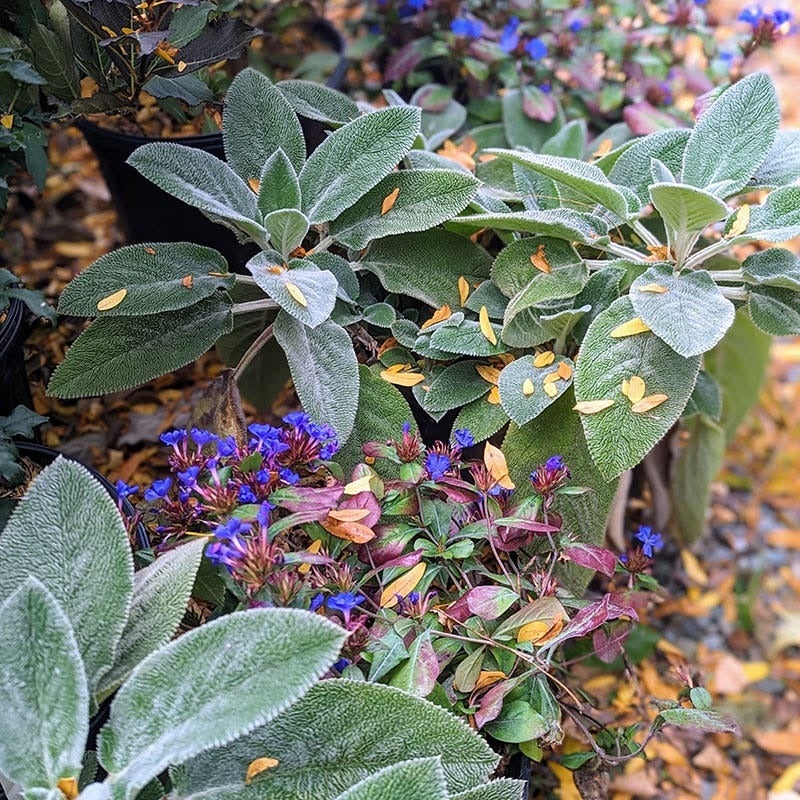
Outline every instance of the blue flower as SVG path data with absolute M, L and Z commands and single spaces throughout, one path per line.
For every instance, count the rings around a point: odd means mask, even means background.
M 563 457 L 559 455 L 554 455 L 547 459 L 545 463 L 545 469 L 553 471 L 563 469 L 564 465 Z
M 331 667 L 341 674 L 351 663 L 350 659 L 345 658 L 341 658 Z
M 246 504 L 257 503 L 257 498 L 250 486 L 243 485 L 238 488 L 237 498 L 238 502 Z
M 501 33 L 499 45 L 502 50 L 507 53 L 513 52 L 517 47 L 519 43 L 520 37 L 518 30 L 520 22 L 519 17 L 512 16 L 509 21 L 504 27 Z
M 309 610 L 313 612 L 320 608 L 323 604 L 325 599 L 323 593 L 317 593 L 312 599 L 309 606 Z
M 172 484 L 172 478 L 168 477 L 153 482 L 152 487 L 146 490 L 144 495 L 146 502 L 154 502 L 161 499 L 165 499 Z
M 219 539 L 231 539 L 249 531 L 252 526 L 235 517 L 222 524 L 218 525 L 213 532 L 214 536 Z
M 297 473 L 292 470 L 288 468 L 281 468 L 279 471 L 279 475 L 282 480 L 286 483 L 290 485 L 295 485 L 299 483 L 300 477 Z
M 574 33 L 576 33 L 584 28 L 584 23 L 582 19 L 573 19 L 569 24 L 569 30 Z M 705 2 L 705 0 L 702 1 Z
M 451 467 L 451 460 L 446 454 L 432 452 L 427 454 L 424 460 L 424 464 L 429 476 L 432 480 L 440 480 Z
M 196 428 L 192 428 L 190 432 L 190 436 L 197 446 L 201 448 L 205 445 L 216 440 L 217 437 L 212 433 L 208 431 Z
M 663 540 L 660 534 L 654 533 L 649 526 L 640 526 L 638 531 L 634 536 L 642 545 L 642 550 L 648 558 L 652 558 L 655 550 L 660 550 L 663 546 Z
M 547 45 L 540 39 L 537 37 L 533 37 L 525 46 L 525 50 L 530 57 L 535 60 L 539 60 L 547 55 L 548 51 Z
M 130 485 L 122 480 L 116 480 L 115 489 L 119 498 L 122 499 L 129 497 L 139 491 L 139 485 Z
M 458 17 L 451 20 L 450 29 L 455 35 L 471 39 L 478 39 L 483 33 L 483 23 L 478 20 L 462 17 Z
M 282 418 L 283 422 L 302 431 L 307 431 L 311 422 L 309 415 L 307 413 L 300 411 L 294 411 L 296 412 L 291 412 Z
M 270 513 L 276 506 L 268 501 L 262 501 L 259 506 L 256 517 L 257 521 L 260 525 L 265 527 L 269 525 L 270 519 Z
M 163 444 L 177 447 L 186 438 L 187 434 L 186 429 L 175 429 L 161 434 L 159 438 Z
M 548 84 L 543 84 L 538 87 L 542 93 L 546 94 L 550 94 L 552 90 L 552 87 Z
M 776 26 L 780 26 L 792 20 L 793 16 L 791 12 L 781 9 L 779 9 L 774 11 L 771 15 L 772 20 Z
M 191 487 L 195 485 L 200 471 L 199 466 L 189 466 L 186 470 L 177 473 L 177 477 L 180 483 L 186 486 Z
M 255 474 L 256 481 L 260 484 L 269 484 L 272 478 L 271 472 L 266 469 L 259 469 Z
M 343 614 L 347 614 L 365 599 L 362 595 L 355 595 L 349 592 L 341 592 L 326 599 L 325 604 L 328 609 L 342 612 Z
M 229 457 L 235 454 L 236 448 L 236 443 L 233 436 L 230 436 L 218 439 L 217 444 L 217 452 L 219 457 Z
M 411 430 L 411 423 L 407 421 L 403 423 L 402 428 L 402 433 L 405 435 L 409 434 Z
M 465 448 L 473 446 L 475 442 L 474 438 L 470 431 L 466 428 L 461 428 L 453 430 L 453 436 L 456 443 L 460 448 Z
M 764 12 L 760 5 L 748 5 L 738 15 L 737 20 L 749 24 L 755 29 L 764 17 Z

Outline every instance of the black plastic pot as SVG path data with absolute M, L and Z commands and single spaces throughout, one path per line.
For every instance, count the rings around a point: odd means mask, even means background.
M 16 298 L 12 298 L 4 320 L 0 325 L 0 416 L 8 416 L 17 405 L 32 406 L 32 399 L 26 371 L 23 345 L 29 332 L 27 321 L 26 306 Z
M 260 250 L 255 244 L 241 244 L 233 232 L 221 225 L 210 222 L 201 212 L 166 193 L 141 175 L 125 161 L 140 146 L 150 142 L 168 141 L 199 149 L 225 160 L 222 133 L 173 138 L 135 136 L 101 127 L 87 120 L 78 120 L 76 124 L 81 131 L 98 160 L 101 172 L 109 188 L 125 238 L 130 243 L 161 241 L 186 241 L 215 248 L 225 257 L 232 271 L 247 274 L 244 264 Z M 324 20 L 310 24 L 312 32 L 341 55 L 338 65 L 326 83 L 335 89 L 342 85 L 347 67 L 344 51 L 344 41 L 336 29 Z M 325 139 L 325 125 L 317 121 L 301 118 L 308 152 L 312 152 Z

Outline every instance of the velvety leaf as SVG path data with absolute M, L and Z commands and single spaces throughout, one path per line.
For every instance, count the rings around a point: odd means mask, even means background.
M 295 609 L 258 609 L 227 615 L 184 634 L 141 662 L 118 692 L 112 704 L 109 720 L 100 733 L 97 749 L 102 766 L 114 775 L 114 783 L 133 794 L 169 765 L 177 765 L 210 748 L 225 744 L 272 720 L 303 695 L 333 663 L 345 638 L 342 628 L 318 616 Z M 224 675 L 224 681 L 208 680 L 213 675 Z
M 532 708 L 526 700 L 518 699 L 504 704 L 501 714 L 493 721 L 488 723 L 485 727 L 486 732 L 494 738 L 502 742 L 519 743 L 539 738 L 547 732 L 548 726 L 544 718 Z
M 107 694 L 121 684 L 138 663 L 171 639 L 177 630 L 186 610 L 206 543 L 206 538 L 201 538 L 166 552 L 150 565 L 135 573 L 132 600 L 127 620 L 117 647 L 113 667 L 100 678 L 97 689 L 97 695 Z
M 358 364 L 349 335 L 342 327 L 330 321 L 324 322 L 312 329 L 308 327 L 285 312 L 279 312 L 274 324 L 274 335 L 285 351 L 298 396 L 305 411 L 318 423 L 331 425 L 337 433 L 340 440 L 345 442 L 353 429 L 357 408 Z
M 701 369 L 696 383 L 682 416 L 685 419 L 700 413 L 715 421 L 719 422 L 722 412 L 722 398 L 720 385 L 711 374 Z
M 451 800 L 524 800 L 524 796 L 528 786 L 522 781 L 504 778 L 492 781 L 485 785 L 451 796 Z
M 440 762 L 437 757 L 403 762 L 386 767 L 360 781 L 338 796 L 335 800 L 447 800 L 448 796 Z
M 353 249 L 361 249 L 373 240 L 388 236 L 429 229 L 451 218 L 464 209 L 477 190 L 478 181 L 471 176 L 452 170 L 403 170 L 388 175 L 331 223 L 330 232 L 335 239 Z M 399 192 L 391 208 L 384 212 L 382 204 L 394 192 Z
M 60 297 L 58 310 L 60 314 L 86 317 L 107 316 L 138 316 L 171 311 L 187 307 L 213 294 L 221 288 L 231 289 L 234 283 L 234 276 L 228 273 L 227 263 L 216 250 L 189 243 L 163 243 L 159 244 L 136 244 L 121 248 L 101 257 L 69 283 Z M 123 288 L 127 290 L 124 299 L 112 308 L 99 312 L 97 303 Z
M 603 220 L 596 216 L 566 209 L 540 211 L 536 210 L 498 214 L 486 214 L 464 215 L 456 218 L 455 222 L 479 229 L 487 227 L 497 229 L 539 234 L 569 241 L 592 245 L 605 241 L 608 233 L 608 226 Z
M 793 184 L 800 175 L 800 130 L 784 130 L 778 132 L 773 146 L 751 179 L 749 186 L 760 187 L 778 187 Z
M 489 277 L 491 258 L 487 251 L 467 238 L 445 230 L 438 229 L 417 233 L 412 233 L 389 237 L 372 243 L 366 255 L 361 261 L 361 266 L 375 274 L 387 291 L 411 296 L 436 308 L 447 305 L 454 309 L 460 308 L 459 278 L 463 276 L 471 286 Z
M 358 105 L 345 94 L 325 85 L 313 81 L 292 79 L 278 82 L 276 86 L 286 98 L 297 114 L 303 117 L 335 125 L 344 124 L 353 120 L 361 115 Z
M 322 269 L 330 271 L 336 278 L 339 285 L 336 297 L 350 303 L 354 303 L 357 299 L 360 292 L 360 285 L 352 264 L 340 256 L 328 252 L 310 253 L 306 258 Z
M 735 310 L 731 301 L 724 297 L 708 272 L 704 270 L 686 271 L 676 277 L 671 265 L 659 264 L 651 267 L 632 283 L 629 295 L 635 316 L 641 317 L 654 333 L 678 353 L 685 357 L 696 356 L 709 350 L 719 342 L 733 323 Z M 653 284 L 664 287 L 666 292 L 641 291 Z
M 325 222 L 335 218 L 352 205 L 391 171 L 411 148 L 419 130 L 419 108 L 404 107 L 383 109 L 358 118 L 332 133 L 308 159 L 299 176 L 304 210 L 311 223 Z
M 586 568 L 603 574 L 611 578 L 615 571 L 617 559 L 616 555 L 608 549 L 587 543 L 576 542 L 564 546 L 561 551 L 566 558 L 572 562 Z
M 389 684 L 417 697 L 426 697 L 434 690 L 440 669 L 437 657 L 432 645 L 429 631 L 425 631 L 415 639 L 408 649 L 408 657 L 392 675 Z
M 453 424 L 453 428 L 467 428 L 472 434 L 476 442 L 482 442 L 497 433 L 509 421 L 506 413 L 501 404 L 489 404 L 485 398 L 480 398 L 461 408 Z
M 142 86 L 142 90 L 147 92 L 151 96 L 159 99 L 168 98 L 174 98 L 182 101 L 191 106 L 214 101 L 214 95 L 208 85 L 194 74 L 186 74 L 173 79 L 159 75 L 154 75 Z
M 284 261 L 289 260 L 291 252 L 301 245 L 309 229 L 309 222 L 303 213 L 294 208 L 274 210 L 264 216 L 264 225 L 267 230 L 271 244 L 282 254 Z
M 621 294 L 621 285 L 626 275 L 625 267 L 616 261 L 611 261 L 602 269 L 592 273 L 583 288 L 574 299 L 575 306 L 581 308 L 586 305 L 590 307 L 586 314 L 577 322 L 573 331 L 573 335 L 579 343 L 582 340 L 592 321 L 603 311 L 611 305 Z
M 261 774 L 248 791 L 258 800 L 333 800 L 342 789 L 389 765 L 411 758 L 441 757 L 448 792 L 464 791 L 482 783 L 499 760 L 485 742 L 456 717 L 438 706 L 385 685 L 340 679 L 318 683 L 301 699 L 276 719 L 225 747 L 209 751 L 172 773 L 177 796 L 185 797 L 219 787 L 242 791 L 247 766 L 253 759 L 268 754 L 279 762 L 277 767 Z M 308 753 L 314 751 L 316 757 L 309 761 Z
M 759 329 L 770 335 L 792 335 L 800 333 L 800 295 L 797 290 L 781 288 L 773 286 L 753 286 L 750 291 L 748 302 L 748 309 L 751 319 Z
M 673 708 L 660 711 L 658 717 L 667 724 L 709 732 L 729 732 L 739 735 L 740 731 L 739 725 L 735 720 L 725 717 L 714 711 L 688 708 Z
M 48 385 L 48 394 L 55 397 L 68 398 L 107 394 L 141 384 L 168 372 L 174 371 L 197 358 L 209 349 L 219 337 L 232 329 L 231 301 L 227 295 L 216 293 L 190 307 L 163 314 L 131 317 L 107 317 L 95 320 L 78 338 L 70 348 L 64 360 L 55 370 Z
M 733 194 L 746 185 L 769 153 L 775 141 L 780 121 L 780 111 L 774 84 L 765 72 L 748 75 L 723 92 L 715 102 L 702 114 L 691 133 L 684 155 L 681 175 L 683 182 L 711 191 L 721 197 Z
M 499 252 L 492 266 L 492 282 L 509 298 L 514 297 L 534 280 L 547 281 L 550 276 L 565 269 L 573 269 L 580 266 L 588 277 L 583 260 L 572 245 L 561 239 L 539 236 L 532 236 L 513 241 Z M 549 292 L 540 298 L 569 296 L 562 294 Z
M 260 178 L 266 161 L 279 149 L 283 150 L 296 171 L 300 172 L 305 160 L 305 142 L 299 121 L 291 105 L 282 92 L 263 74 L 251 68 L 246 68 L 237 74 L 229 88 L 225 100 L 223 134 L 226 158 L 238 175 L 245 180 Z
M 618 338 L 610 338 L 610 333 L 636 316 L 630 300 L 625 297 L 619 299 L 593 321 L 585 337 L 576 363 L 575 392 L 577 401 L 614 400 L 613 405 L 599 413 L 580 415 L 589 450 L 596 464 L 607 479 L 613 478 L 638 463 L 668 431 L 683 411 L 694 385 L 700 365 L 700 357 L 683 358 L 651 331 Z M 637 375 L 644 380 L 647 395 L 664 394 L 668 398 L 655 408 L 643 413 L 633 413 L 631 403 L 622 391 L 622 381 Z
M 89 698 L 86 677 L 77 643 L 68 619 L 51 593 L 36 578 L 30 577 L 0 605 L 0 639 L 3 643 L 0 653 L 0 773 L 13 784 L 19 784 L 24 793 L 54 788 L 60 778 L 80 774 L 88 727 Z
M 446 367 L 430 384 L 429 390 L 424 393 L 422 405 L 426 410 L 436 412 L 462 407 L 472 401 L 481 397 L 489 391 L 490 387 L 478 373 L 475 367 L 477 362 L 473 361 L 464 361 Z
M 542 145 L 541 154 L 576 159 L 582 159 L 586 145 L 587 133 L 586 121 L 582 119 L 576 119 L 566 124 L 553 136 Z
M 770 248 L 750 255 L 744 261 L 741 266 L 742 271 L 748 280 L 760 285 L 773 286 L 796 290 L 800 290 L 800 258 L 790 251 L 780 248 Z
M 551 364 L 543 367 L 535 367 L 534 356 L 526 355 L 518 358 L 503 368 L 501 372 L 498 385 L 501 403 L 508 416 L 521 427 L 540 414 L 572 385 L 573 364 L 571 360 L 562 356 L 557 356 Z M 569 374 L 566 378 L 549 379 L 548 375 Z M 545 391 L 545 385 L 552 386 L 552 396 Z
M 59 458 L 38 475 L 10 517 L 0 537 L 0 599 L 6 598 L 31 576 L 40 581 L 53 596 L 71 624 L 81 656 L 90 691 L 94 688 L 99 678 L 113 664 L 115 649 L 124 627 L 133 589 L 133 565 L 126 529 L 114 502 L 103 487 L 78 463 Z
M 464 320 L 459 325 L 441 327 L 434 331 L 430 337 L 431 345 L 435 348 L 444 352 L 470 356 L 485 356 L 498 355 L 508 350 L 500 342 L 501 327 L 490 323 L 491 329 L 498 344 L 494 344 L 486 338 L 478 322 Z
M 277 149 L 266 161 L 260 174 L 258 198 L 258 209 L 265 217 L 275 211 L 283 209 L 299 209 L 301 204 L 300 188 L 297 174 L 291 162 L 282 149 Z
M 749 224 L 744 233 L 731 239 L 729 243 L 733 246 L 750 241 L 782 242 L 790 240 L 800 235 L 800 186 L 786 186 L 770 192 L 763 204 L 751 208 Z

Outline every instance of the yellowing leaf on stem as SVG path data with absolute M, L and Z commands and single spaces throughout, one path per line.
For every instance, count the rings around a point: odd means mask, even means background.
M 750 215 L 750 206 L 747 204 L 743 204 L 739 209 L 732 223 L 731 227 L 727 233 L 725 238 L 732 238 L 740 235 L 744 233 L 749 225 Z
M 256 776 L 269 769 L 277 767 L 279 763 L 278 759 L 267 757 L 263 757 L 253 760 L 247 767 L 245 779 L 245 785 L 249 785 Z
M 523 382 L 522 387 L 522 391 L 523 395 L 527 397 L 533 395 L 535 387 L 531 379 L 527 377 Z
M 564 623 L 559 615 L 551 620 L 535 620 L 521 627 L 518 632 L 517 637 L 517 642 L 530 642 L 533 644 L 542 645 L 556 637 L 563 627 Z
M 420 326 L 420 330 L 423 330 L 447 319 L 450 317 L 452 313 L 449 305 L 446 304 L 436 310 L 433 315 Z
M 493 345 L 497 345 L 497 338 L 489 320 L 488 311 L 485 305 L 481 307 L 479 314 L 479 325 L 482 335 Z
M 319 553 L 322 545 L 322 539 L 315 539 L 306 549 L 308 553 L 315 554 Z M 310 571 L 311 565 L 303 563 L 298 568 L 298 574 L 305 575 Z
M 635 335 L 641 333 L 648 332 L 651 330 L 640 317 L 636 317 L 618 326 L 611 331 L 609 336 L 613 338 L 622 338 Z
M 398 597 L 405 597 L 414 590 L 422 578 L 426 570 L 427 565 L 423 562 L 421 562 L 386 586 L 380 596 L 379 603 L 380 607 L 385 608 L 390 608 L 396 605 L 398 601 Z
M 123 288 L 98 301 L 96 307 L 98 311 L 104 311 L 112 309 L 119 305 L 125 298 L 128 292 L 127 288 Z
M 632 376 L 628 382 L 628 388 L 627 395 L 631 403 L 636 403 L 644 398 L 646 389 L 644 380 L 638 376 Z
M 505 457 L 501 450 L 490 443 L 488 441 L 485 446 L 484 455 L 484 463 L 490 475 L 502 488 L 509 489 L 514 489 L 515 485 L 509 476 L 509 471 Z
M 498 368 L 485 365 L 476 365 L 476 370 L 483 379 L 494 386 L 498 385 L 501 372 Z
M 14 118 L 14 114 L 5 114 L 0 117 L 0 123 L 4 128 L 9 129 L 13 126 Z
M 637 291 L 641 292 L 662 294 L 668 292 L 667 288 L 659 284 L 655 283 L 651 283 L 638 287 Z
M 487 402 L 493 405 L 499 405 L 501 401 L 500 398 L 499 386 L 493 386 L 487 396 Z
M 381 207 L 381 214 L 382 216 L 389 212 L 394 206 L 398 198 L 400 192 L 400 188 L 396 187 L 383 199 Z
M 586 415 L 599 413 L 614 405 L 614 399 L 601 399 L 603 400 L 587 401 L 578 401 L 572 409 Z
M 479 690 L 495 684 L 496 683 L 506 678 L 505 672 L 494 670 L 481 670 L 475 684 L 474 689 Z
M 663 394 L 654 394 L 643 398 L 638 401 L 633 403 L 631 409 L 633 413 L 643 413 L 652 410 L 669 399 L 667 395 Z
M 300 305 L 305 308 L 308 304 L 304 295 L 298 286 L 288 281 L 285 285 L 290 296 Z
M 544 351 L 534 356 L 534 366 L 538 368 L 543 368 L 553 363 L 555 359 L 555 354 L 551 351 Z
M 460 276 L 458 280 L 458 285 L 460 304 L 463 307 L 470 293 L 470 287 L 468 282 L 464 276 Z
M 530 262 L 536 269 L 546 274 L 551 273 L 551 266 L 545 254 L 545 244 L 540 244 L 535 253 L 530 256 Z

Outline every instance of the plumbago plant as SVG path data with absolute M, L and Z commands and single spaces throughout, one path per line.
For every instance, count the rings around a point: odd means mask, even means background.
M 206 542 L 199 538 L 167 552 L 135 575 L 123 522 L 105 490 L 81 466 L 60 458 L 37 477 L 0 536 L 0 631 L 5 645 L 0 658 L 0 784 L 9 800 L 39 798 L 54 800 L 165 796 L 160 776 L 169 768 L 170 798 L 188 798 L 203 793 L 283 799 L 400 800 L 522 800 L 523 783 L 513 780 L 485 781 L 499 759 L 478 736 L 445 710 L 394 688 L 344 680 L 317 681 L 331 668 L 347 635 L 340 626 L 306 611 L 272 608 L 230 614 L 171 640 L 182 619 Z M 90 717 L 113 694 L 107 722 L 100 728 Z M 87 738 L 98 748 L 86 753 Z
M 351 337 L 342 325 L 370 322 L 386 327 L 396 318 L 392 309 L 364 294 L 356 277 L 358 251 L 379 239 L 433 227 L 463 210 L 478 192 L 478 180 L 455 169 L 394 169 L 421 136 L 419 107 L 388 108 L 362 115 L 357 105 L 337 92 L 302 81 L 286 81 L 278 87 L 250 68 L 237 75 L 227 95 L 224 115 L 225 163 L 204 152 L 173 143 L 151 143 L 135 151 L 129 162 L 153 182 L 259 245 L 263 250 L 246 264 L 251 276 L 229 275 L 224 259 L 213 250 L 182 243 L 130 246 L 103 257 L 72 282 L 60 300 L 59 312 L 98 318 L 76 342 L 48 385 L 53 396 L 70 397 L 114 391 L 142 382 L 186 364 L 229 333 L 228 350 L 238 355 L 237 378 L 272 337 L 284 349 L 300 399 L 317 421 L 333 425 L 342 440 L 353 430 L 358 398 L 358 364 Z M 341 126 L 308 158 L 296 111 Z M 354 261 L 330 251 L 334 247 Z

